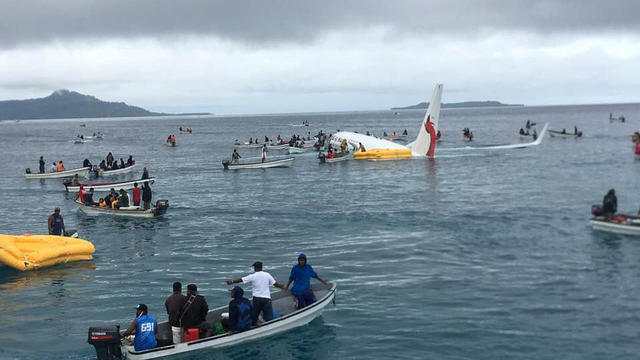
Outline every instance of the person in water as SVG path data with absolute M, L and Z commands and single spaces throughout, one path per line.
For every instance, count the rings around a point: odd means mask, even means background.
M 615 189 L 610 189 L 603 199 L 602 211 L 604 216 L 608 219 L 613 218 L 617 210 L 617 198 L 615 194 Z
M 181 315 L 179 319 L 181 327 L 185 329 L 198 328 L 199 332 L 200 338 L 212 336 L 213 328 L 206 320 L 206 316 L 209 310 L 208 305 L 204 296 L 198 294 L 197 287 L 194 283 L 187 286 L 187 295 L 185 303 L 181 311 Z
M 293 281 L 293 286 L 291 290 L 292 293 L 295 297 L 296 308 L 300 309 L 305 307 L 316 301 L 316 299 L 310 284 L 310 279 L 314 278 L 326 285 L 327 283 L 324 279 L 320 278 L 317 273 L 313 270 L 312 266 L 307 263 L 307 256 L 302 252 L 298 257 L 296 266 L 295 264 L 291 271 L 287 285 L 285 286 L 285 290 L 287 290 Z
M 273 311 L 269 287 L 273 285 L 284 290 L 285 286 L 277 282 L 269 273 L 262 270 L 263 266 L 262 262 L 258 261 L 253 263 L 254 273 L 241 278 L 225 281 L 229 285 L 236 283 L 249 283 L 252 285 L 253 303 L 253 315 L 252 319 L 253 325 L 257 324 L 258 318 L 262 312 L 262 317 L 265 322 L 273 319 Z
M 223 328 L 228 329 L 228 334 L 242 332 L 250 329 L 252 324 L 252 306 L 249 300 L 244 297 L 244 290 L 239 286 L 235 286 L 230 292 L 231 298 L 234 299 L 230 301 L 228 306 L 229 312 L 229 318 L 221 321 Z
M 39 163 L 39 173 L 45 173 L 45 161 L 43 157 L 44 156 L 40 156 Z
M 63 218 L 60 212 L 60 208 L 56 207 L 53 214 L 50 215 L 48 219 L 48 229 L 49 235 L 55 235 L 62 236 L 66 231 Z
M 144 304 L 139 304 L 136 308 L 135 317 L 127 330 L 122 334 L 122 338 L 135 333 L 134 346 L 135 351 L 141 351 L 155 348 L 157 345 L 157 341 L 155 336 L 157 333 L 157 323 L 156 319 L 148 314 L 148 307 Z
M 152 191 L 149 185 L 148 181 L 145 181 L 143 186 L 142 193 L 142 199 L 144 206 L 143 205 L 144 210 L 146 210 L 150 209 L 152 197 Z
M 232 163 L 234 164 L 238 164 L 239 162 L 239 158 L 241 158 L 241 157 L 237 151 L 238 150 L 234 149 L 232 155 Z
M 173 344 L 181 343 L 183 340 L 183 329 L 180 323 L 180 317 L 182 309 L 187 301 L 187 297 L 181 293 L 182 285 L 180 282 L 173 282 L 173 293 L 165 300 L 165 307 L 167 312 L 169 325 L 172 327 L 173 339 Z

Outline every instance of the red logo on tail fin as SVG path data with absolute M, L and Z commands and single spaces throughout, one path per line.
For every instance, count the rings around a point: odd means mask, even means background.
M 430 142 L 428 150 L 426 154 L 426 156 L 431 157 L 433 157 L 435 153 L 436 136 L 436 132 L 432 122 L 430 120 L 430 115 L 429 115 L 424 125 L 425 125 L 425 129 L 427 133 L 428 133 L 430 138 Z

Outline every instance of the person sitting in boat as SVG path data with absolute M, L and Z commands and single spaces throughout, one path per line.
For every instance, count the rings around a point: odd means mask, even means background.
M 111 209 L 116 209 L 119 199 L 118 195 L 117 194 L 114 196 L 112 196 L 110 206 Z
M 408 131 L 405 129 L 402 134 L 403 136 L 407 136 L 408 135 Z
M 130 202 L 129 198 L 128 193 L 126 190 L 122 189 L 120 189 L 120 195 L 118 199 L 118 201 L 115 207 L 118 209 L 121 208 L 125 207 L 129 207 Z
M 83 185 L 80 185 L 77 195 L 77 196 L 76 200 L 81 203 L 84 204 L 84 197 L 85 193 Z
M 253 144 L 253 138 L 250 137 L 249 144 Z
M 232 163 L 234 164 L 238 164 L 239 162 L 239 158 L 241 158 L 241 157 L 237 151 L 238 150 L 234 149 L 232 155 Z
M 364 146 L 360 141 L 359 143 L 359 148 L 358 148 L 360 152 L 366 152 L 366 150 Z
M 602 209 L 603 215 L 608 219 L 612 219 L 615 214 L 617 210 L 617 198 L 615 194 L 615 189 L 610 189 L 603 199 L 603 204 Z
M 105 202 L 107 206 L 110 206 L 112 199 L 116 196 L 115 189 L 113 188 L 111 188 L 110 191 L 104 199 Z
M 107 166 L 105 160 L 102 160 L 99 165 L 99 168 L 104 171 L 107 170 Z
M 437 132 L 436 138 L 438 141 L 441 137 L 441 133 L 439 129 Z
M 92 165 L 90 161 L 88 161 L 90 160 L 85 158 L 83 162 L 83 167 L 92 167 Z
M 50 215 L 48 219 L 48 231 L 49 235 L 55 235 L 62 236 L 66 231 L 63 218 L 60 212 L 60 208 L 56 207 L 53 214 Z
M 534 141 L 537 140 L 537 133 L 535 127 L 533 130 L 532 137 L 533 135 L 533 139 Z
M 200 338 L 208 337 L 212 335 L 213 329 L 211 325 L 206 320 L 206 316 L 209 310 L 208 305 L 204 296 L 198 294 L 197 285 L 193 284 L 189 284 L 187 287 L 187 298 L 179 319 L 181 327 L 186 330 L 192 328 L 198 328 L 199 332 Z
M 118 163 L 119 162 L 115 161 L 112 163 L 111 170 L 115 170 L 119 169 Z
M 74 174 L 73 179 L 72 177 L 71 185 L 74 186 L 79 186 L 80 184 L 78 174 Z
M 55 162 L 53 162 L 51 167 L 50 168 L 50 172 L 57 172 L 57 166 Z
M 525 135 L 524 129 L 522 128 L 520 128 L 519 133 L 521 135 Z
M 526 129 L 530 129 L 531 125 L 530 120 L 527 120 L 526 125 L 525 124 Z
M 564 127 L 561 132 L 562 134 L 566 134 L 566 130 Z
M 98 204 L 99 207 L 107 207 L 107 204 L 105 200 L 103 199 L 105 198 L 100 198 Z
M 61 172 L 66 170 L 65 169 L 64 166 L 63 161 L 59 161 L 58 165 L 57 166 L 57 172 Z
M 388 137 L 388 135 L 386 131 L 383 132 L 383 137 Z
M 366 131 L 366 135 L 368 136 L 372 136 L 371 135 L 369 131 Z
M 155 336 L 157 333 L 157 323 L 156 319 L 148 314 L 148 307 L 144 304 L 137 304 L 135 317 L 127 330 L 121 335 L 124 337 L 131 335 L 135 333 L 134 346 L 135 351 L 141 351 L 155 348 L 157 345 L 157 341 Z
M 229 318 L 227 319 L 223 318 L 221 322 L 222 326 L 226 329 L 229 334 L 242 332 L 250 329 L 252 324 L 252 316 L 253 310 L 250 301 L 244 297 L 244 290 L 239 286 L 235 286 L 230 292 L 231 298 L 234 299 L 230 301 L 228 306 L 229 312 Z
M 335 157 L 333 155 L 333 151 L 330 147 L 327 151 L 327 155 L 326 157 L 327 159 L 331 159 Z
M 125 163 L 123 159 L 124 158 L 120 158 L 120 168 L 123 169 L 126 167 Z
M 286 292 L 293 281 L 293 285 L 291 292 L 296 299 L 295 302 L 296 309 L 300 309 L 305 307 L 316 301 L 316 299 L 310 284 L 310 279 L 315 278 L 324 284 L 328 284 L 325 280 L 319 277 L 317 273 L 313 270 L 312 266 L 307 263 L 307 259 L 306 254 L 302 253 L 298 255 L 297 264 L 293 266 L 290 274 L 288 284 L 284 287 Z
M 94 205 L 96 205 L 95 201 L 93 199 L 94 192 L 94 188 L 90 188 L 88 192 L 84 193 L 83 200 L 84 198 L 84 204 L 89 206 Z
M 578 133 L 578 131 L 577 126 L 574 126 L 574 135 L 577 135 Z
M 133 159 L 132 155 L 130 155 L 127 161 L 127 166 L 131 166 L 135 164 L 135 160 Z

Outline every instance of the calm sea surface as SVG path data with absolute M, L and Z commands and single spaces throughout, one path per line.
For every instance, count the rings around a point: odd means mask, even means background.
M 437 159 L 381 162 L 351 161 L 321 166 L 313 156 L 299 156 L 291 169 L 223 171 L 220 161 L 231 154 L 233 140 L 307 132 L 307 128 L 289 125 L 309 120 L 312 132 L 340 129 L 375 132 L 408 129 L 413 138 L 423 116 L 423 111 L 341 113 L 301 115 L 120 120 L 28 121 L 0 123 L 3 175 L 0 179 L 0 229 L 3 234 L 46 233 L 47 216 L 59 205 L 68 228 L 75 228 L 96 246 L 95 260 L 24 273 L 0 266 L 0 359 L 94 359 L 95 351 L 86 343 L 88 326 L 100 321 L 117 321 L 125 328 L 134 315 L 134 305 L 146 302 L 152 315 L 165 321 L 164 303 L 174 281 L 197 284 L 213 309 L 230 301 L 224 279 L 247 274 L 253 261 L 261 260 L 278 281 L 285 282 L 298 253 L 305 252 L 318 274 L 339 284 L 336 305 L 329 305 L 321 317 L 304 327 L 270 338 L 222 350 L 199 353 L 191 359 L 513 359 L 635 359 L 640 351 L 640 239 L 595 232 L 588 225 L 590 205 L 600 202 L 609 187 L 617 190 L 620 211 L 636 212 L 640 204 L 640 162 L 634 160 L 630 136 L 640 125 L 640 104 L 621 105 L 442 110 L 440 127 L 445 140 L 437 146 Z M 59 180 L 24 180 L 24 168 L 38 169 L 38 157 L 43 154 L 48 164 L 62 159 L 68 168 L 79 166 L 85 157 L 97 164 L 110 150 L 118 158 L 131 154 L 156 177 L 153 199 L 168 198 L 171 206 L 165 217 L 153 220 L 115 219 L 107 216 L 91 217 L 79 213 Z M 517 132 L 527 119 L 558 129 L 578 127 L 585 132 L 581 140 L 545 138 L 541 146 L 522 150 L 447 152 L 442 148 L 464 146 L 459 130 L 470 127 L 478 145 L 520 142 Z M 167 148 L 162 142 L 181 125 L 193 127 L 193 135 L 178 135 L 178 148 Z M 78 132 L 87 135 L 96 130 L 105 133 L 105 141 L 77 145 L 71 142 Z M 627 115 L 628 123 L 608 123 L 609 112 Z M 140 177 L 141 169 L 120 179 Z

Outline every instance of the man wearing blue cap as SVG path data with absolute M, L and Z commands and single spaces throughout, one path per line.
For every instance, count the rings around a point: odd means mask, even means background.
M 316 301 L 316 299 L 310 284 L 310 278 L 315 278 L 326 285 L 327 283 L 324 279 L 320 278 L 314 270 L 311 265 L 307 264 L 307 258 L 305 254 L 301 253 L 298 257 L 298 264 L 294 265 L 291 271 L 287 285 L 285 286 L 285 290 L 288 289 L 292 282 L 294 282 L 291 292 L 296 297 L 296 308 L 300 309 Z

